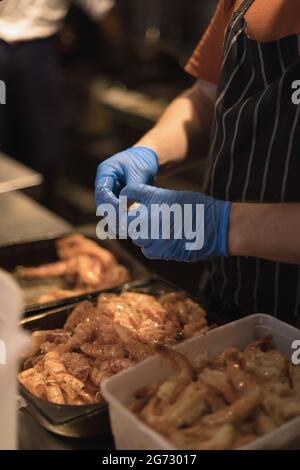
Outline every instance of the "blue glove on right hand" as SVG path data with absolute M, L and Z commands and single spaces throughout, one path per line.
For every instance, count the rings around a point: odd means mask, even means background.
M 129 234 L 133 240 L 134 244 L 141 247 L 145 256 L 155 259 L 171 260 L 185 262 L 196 262 L 222 256 L 228 256 L 228 237 L 230 218 L 231 203 L 213 198 L 199 192 L 177 191 L 159 188 L 141 184 L 126 186 L 119 195 L 140 204 L 140 207 L 128 212 Z M 142 230 L 143 236 L 139 235 Z M 135 219 L 139 222 L 134 223 Z
M 159 166 L 158 162 L 158 158 L 156 154 L 152 149 L 145 147 L 132 147 L 115 155 L 101 163 L 98 167 L 95 186 L 96 198 L 96 206 L 109 203 L 117 206 L 119 194 L 122 189 L 129 184 L 152 184 L 158 171 Z

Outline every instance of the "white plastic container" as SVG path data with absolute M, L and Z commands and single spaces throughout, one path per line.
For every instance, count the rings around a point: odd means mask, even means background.
M 117 449 L 122 450 L 171 450 L 175 449 L 172 443 L 142 422 L 126 408 L 132 401 L 136 390 L 152 383 L 162 381 L 174 371 L 158 356 L 154 356 L 120 373 L 104 382 L 102 388 L 103 395 L 109 405 L 111 423 Z M 203 336 L 197 337 L 178 345 L 176 349 L 191 359 L 196 357 L 205 352 L 208 358 L 213 358 L 229 347 L 243 349 L 250 343 L 271 334 L 278 350 L 291 360 L 293 352 L 292 343 L 296 340 L 300 340 L 300 330 L 284 323 L 271 316 L 260 314 L 255 314 L 215 329 Z M 290 447 L 300 447 L 300 416 L 246 446 L 242 449 L 280 449 Z
M 22 295 L 21 290 L 11 276 L 0 269 L 0 450 L 11 450 L 16 448 L 17 436 L 17 407 L 16 398 L 17 376 L 17 365 L 21 352 L 24 348 L 26 339 L 25 335 L 17 326 L 22 308 Z

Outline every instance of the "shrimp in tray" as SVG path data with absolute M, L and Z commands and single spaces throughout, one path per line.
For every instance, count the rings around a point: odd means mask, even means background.
M 33 395 L 60 404 L 77 405 L 102 401 L 100 387 L 102 382 L 113 375 L 154 354 L 156 349 L 173 363 L 178 375 L 167 384 L 161 387 L 157 395 L 149 404 L 149 417 L 152 409 L 159 414 L 162 409 L 166 413 L 162 415 L 165 422 L 174 423 L 181 419 L 186 423 L 190 423 L 202 413 L 196 402 L 196 396 L 208 386 L 204 382 L 194 383 L 195 370 L 180 356 L 174 357 L 164 345 L 173 345 L 184 338 L 183 329 L 188 324 L 179 318 L 173 308 L 174 302 L 163 305 L 158 297 L 136 292 L 124 292 L 119 294 L 115 293 L 102 293 L 96 302 L 84 301 L 77 305 L 68 316 L 62 329 L 37 331 L 32 334 L 32 343 L 25 354 L 24 369 L 19 376 L 20 381 Z M 182 419 L 178 415 L 178 410 L 171 406 L 178 396 L 191 381 L 190 387 L 181 399 Z M 68 256 L 73 249 L 77 252 L 77 239 L 61 244 L 61 249 L 65 250 L 63 256 Z M 186 299 L 188 312 L 197 310 L 196 304 L 180 293 L 180 305 L 182 310 Z M 192 392 L 195 397 L 195 402 L 191 407 L 186 398 Z M 216 395 L 213 399 L 215 410 L 219 409 Z M 204 331 L 207 327 L 206 319 L 202 317 Z M 92 245 L 88 247 L 92 252 Z
M 78 234 L 72 234 L 61 239 L 56 242 L 56 247 L 58 260 L 52 263 L 48 263 L 37 266 L 20 266 L 16 268 L 16 274 L 19 279 L 28 280 L 39 279 L 41 284 L 43 278 L 47 281 L 43 289 L 45 292 L 37 296 L 33 301 L 39 303 L 44 303 L 79 295 L 90 292 L 111 288 L 130 281 L 130 274 L 127 268 L 119 263 L 113 254 L 109 251 L 101 247 L 94 241 L 86 238 L 82 235 Z M 58 284 L 56 289 L 53 285 L 52 290 L 47 287 L 48 279 L 52 279 L 53 284 Z M 38 290 L 42 291 L 43 284 Z

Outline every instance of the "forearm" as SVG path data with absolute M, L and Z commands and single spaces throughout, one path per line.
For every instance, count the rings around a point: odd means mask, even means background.
M 271 261 L 300 264 L 300 204 L 296 203 L 292 204 L 283 203 L 271 204 L 234 203 L 231 210 L 229 231 L 228 248 L 229 256 L 248 256 L 266 259 Z
M 160 165 L 171 163 L 180 163 L 190 154 L 193 148 L 198 148 L 197 156 L 205 156 L 208 148 L 211 124 L 212 120 L 215 95 L 215 90 L 213 85 L 202 83 L 199 81 L 190 89 L 173 101 L 167 108 L 158 122 L 153 129 L 148 132 L 136 145 L 139 146 L 147 146 L 153 149 L 157 153 Z

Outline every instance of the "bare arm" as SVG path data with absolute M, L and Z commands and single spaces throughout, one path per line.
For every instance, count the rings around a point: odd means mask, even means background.
M 216 93 L 216 86 L 202 80 L 198 80 L 193 87 L 188 90 L 172 102 L 165 111 L 160 119 L 153 129 L 148 132 L 136 145 L 139 146 L 147 146 L 153 149 L 157 154 L 161 165 L 169 163 L 179 163 L 185 160 L 192 148 L 199 148 L 198 158 L 207 154 L 209 139 Z
M 300 264 L 300 203 L 294 203 L 262 204 L 242 203 L 233 203 L 230 218 L 229 239 L 228 250 L 230 255 L 235 256 L 252 256 L 278 262 L 283 262 L 296 264 Z

